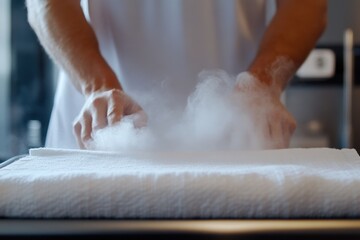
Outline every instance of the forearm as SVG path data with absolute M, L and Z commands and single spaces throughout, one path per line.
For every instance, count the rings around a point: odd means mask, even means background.
M 281 91 L 285 88 L 287 83 L 306 58 L 308 54 L 315 45 L 326 25 L 326 0 L 277 0 L 278 8 L 276 14 L 270 23 L 262 39 L 257 55 L 249 68 L 249 72 L 253 74 L 258 79 L 264 83 L 278 87 Z
M 50 56 L 59 66 L 65 70 L 78 90 L 85 95 L 88 95 L 95 91 L 113 89 L 122 89 L 114 73 L 101 55 L 96 37 L 91 27 L 87 22 L 81 8 L 79 0 L 27 0 L 28 16 L 29 22 L 37 35 L 42 45 Z

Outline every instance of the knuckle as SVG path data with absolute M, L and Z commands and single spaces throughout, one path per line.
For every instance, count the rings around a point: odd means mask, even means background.
M 111 89 L 109 95 L 110 93 L 110 98 L 115 101 L 119 101 L 117 100 L 121 99 L 122 96 L 122 92 L 118 89 Z
M 99 108 L 104 105 L 104 100 L 101 98 L 95 98 L 92 102 L 92 106 L 95 108 Z
M 122 92 L 118 89 L 111 89 L 110 92 L 111 95 L 118 95 Z

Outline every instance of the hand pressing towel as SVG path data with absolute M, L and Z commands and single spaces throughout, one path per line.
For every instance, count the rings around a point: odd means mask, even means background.
M 354 149 L 294 149 L 255 151 L 201 152 L 147 152 L 126 154 L 76 150 L 46 149 L 32 149 L 29 155 L 0 169 L 0 217 L 61 218 L 169 218 L 173 219 L 186 218 L 300 218 L 360 217 L 360 157 Z

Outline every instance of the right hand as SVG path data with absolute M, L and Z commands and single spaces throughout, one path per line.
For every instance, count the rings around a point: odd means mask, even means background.
M 255 149 L 275 149 L 288 148 L 290 144 L 291 138 L 296 128 L 296 121 L 292 115 L 280 101 L 281 90 L 274 86 L 265 84 L 246 71 L 238 75 L 235 87 L 234 96 L 237 101 L 243 105 L 242 109 L 249 119 L 249 124 L 248 129 L 252 130 L 248 135 L 247 142 L 249 143 L 249 147 Z
M 123 116 L 134 115 L 134 127 L 141 127 L 146 125 L 147 118 L 145 113 L 142 109 L 139 104 L 138 104 L 122 91 L 117 89 L 113 89 L 106 91 L 93 93 L 88 96 L 82 109 L 75 121 L 73 126 L 76 139 L 80 148 L 85 149 L 89 147 L 89 140 L 92 140 L 92 133 L 96 130 L 110 126 L 120 121 Z

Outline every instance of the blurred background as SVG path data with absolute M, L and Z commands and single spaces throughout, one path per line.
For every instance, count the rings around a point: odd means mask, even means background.
M 285 103 L 297 120 L 298 127 L 290 147 L 331 147 L 336 148 L 353 147 L 360 151 L 360 18 L 357 10 L 360 9 L 360 1 L 356 0 L 341 1 L 337 0 L 329 0 L 328 19 L 328 26 L 313 52 L 291 82 L 283 98 Z M 43 50 L 27 22 L 26 9 L 23 0 L 0 0 L 0 162 L 16 155 L 27 153 L 29 148 L 43 146 L 45 138 L 56 86 L 56 78 L 57 72 L 51 61 Z M 344 36 L 348 28 L 348 39 Z M 353 43 L 350 39 L 353 32 Z

